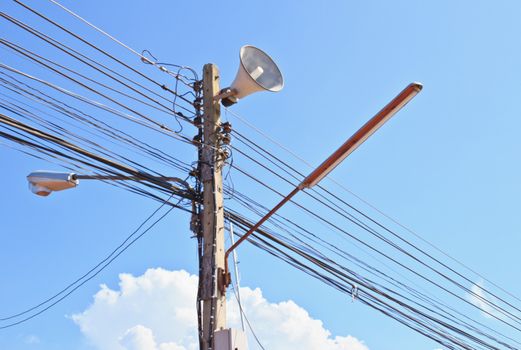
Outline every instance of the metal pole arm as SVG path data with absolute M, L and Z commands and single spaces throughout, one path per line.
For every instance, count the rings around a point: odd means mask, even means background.
M 285 197 L 252 227 L 238 240 L 226 251 L 225 256 L 225 270 L 224 272 L 225 286 L 228 286 L 231 282 L 231 278 L 229 272 L 228 261 L 228 257 L 231 252 L 254 232 L 278 210 L 300 191 L 301 187 L 297 186 Z
M 228 256 L 234 249 L 251 235 L 255 231 L 279 209 L 301 190 L 305 188 L 311 188 L 318 183 L 359 146 L 364 142 L 387 121 L 421 91 L 422 85 L 416 82 L 410 84 L 365 124 L 354 134 L 339 148 L 311 173 L 291 192 L 253 226 L 236 242 L 226 251 L 225 258 L 224 285 L 227 286 L 231 283 L 231 278 L 228 267 Z
M 302 182 L 301 186 L 305 188 L 311 188 L 323 179 L 330 172 L 348 156 L 354 151 L 397 112 L 411 100 L 415 96 L 421 91 L 422 87 L 420 83 L 415 82 L 410 84 L 404 89 L 391 101 L 366 123 L 339 148 L 319 166 Z
M 80 180 L 102 180 L 123 181 L 127 180 L 132 181 L 139 181 L 144 179 L 136 176 L 116 175 L 85 175 L 73 174 L 72 178 Z M 182 179 L 177 177 L 169 177 L 159 176 L 154 178 L 162 181 L 175 182 L 180 183 L 188 189 L 190 187 L 188 183 Z

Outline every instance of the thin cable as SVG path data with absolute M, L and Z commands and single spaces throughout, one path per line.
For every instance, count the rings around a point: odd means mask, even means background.
M 173 132 L 170 128 L 164 127 L 166 128 L 161 127 L 162 124 L 155 122 L 152 123 L 152 125 L 130 115 L 80 95 L 60 87 L 42 79 L 33 76 L 27 73 L 25 73 L 7 65 L 0 63 L 0 67 L 45 85 L 90 105 L 109 112 L 146 127 L 182 141 L 188 144 L 194 143 L 187 137 L 181 134 Z
M 336 230 L 346 235 L 373 251 L 398 265 L 416 276 L 437 287 L 463 302 L 475 308 L 506 325 L 520 332 L 521 332 L 521 328 L 512 324 L 497 316 L 488 310 L 482 308 L 438 283 L 431 278 L 427 277 L 405 264 L 399 261 L 388 254 L 383 252 L 351 233 L 339 226 L 339 224 L 333 222 L 316 213 L 315 211 L 304 206 L 293 200 L 289 201 L 320 221 L 322 221 Z M 449 277 L 431 267 L 431 270 L 466 291 L 471 295 L 475 295 L 480 299 L 497 309 L 511 319 L 516 316 L 496 305 L 479 296 L 474 292 L 466 287 L 454 281 Z M 257 178 L 235 165 L 235 169 L 247 176 L 258 183 L 276 193 L 281 197 L 285 197 L 285 196 Z M 422 261 L 416 258 L 415 261 L 424 264 Z M 383 242 L 390 243 L 385 238 Z M 373 230 L 367 232 L 374 234 Z M 515 319 L 514 322 L 518 323 Z
M 121 46 L 133 53 L 137 56 L 145 63 L 153 65 L 160 69 L 162 71 L 171 74 L 173 73 L 164 68 L 161 64 L 151 60 L 146 57 L 114 37 L 69 9 L 54 0 L 48 0 L 50 1 L 81 21 L 97 31 L 102 34 L 106 36 Z M 168 65 L 173 65 L 179 68 L 190 70 L 194 75 L 196 80 L 198 80 L 196 71 L 191 68 L 184 66 L 170 64 Z M 178 80 L 183 80 L 179 77 L 185 77 L 179 74 L 174 74 L 174 77 Z M 143 50 L 149 53 L 153 58 L 154 56 L 147 50 Z M 189 84 L 183 81 L 184 84 Z
M 190 104 L 193 103 L 185 98 L 180 96 L 174 91 L 168 88 L 163 84 L 161 84 L 127 64 L 121 60 L 112 55 L 86 40 L 54 21 L 29 6 L 18 0 L 14 0 L 16 3 L 30 11 L 46 21 L 52 24 L 58 28 L 79 40 L 94 49 L 115 61 L 139 75 L 153 83 L 159 86 L 164 90 L 170 92 L 175 95 L 178 95 L 179 98 Z
M 173 197 L 172 193 L 162 204 L 141 223 L 130 235 L 105 258 L 92 268 L 80 277 L 60 291 L 47 299 L 36 305 L 23 311 L 13 315 L 5 317 L 0 318 L 0 321 L 4 321 L 21 316 L 51 301 L 59 296 L 65 292 L 70 288 L 82 280 L 104 263 L 108 260 L 134 236 L 153 216 Z
M 336 180 L 332 176 L 328 176 L 327 179 L 362 202 L 366 205 L 394 223 L 398 225 L 429 246 L 466 269 L 515 299 L 521 302 L 521 298 L 515 295 L 492 281 L 480 273 L 444 251 L 407 226 L 401 223 L 372 204 Z M 313 165 L 263 131 L 232 110 L 226 107 L 223 107 L 228 114 L 228 112 L 252 129 L 275 145 L 282 149 L 295 158 L 313 170 Z
M 97 267 L 108 259 L 108 261 L 89 277 L 85 279 L 80 283 L 64 295 L 43 309 L 21 320 L 0 327 L 0 329 L 4 329 L 12 327 L 28 321 L 48 310 L 66 298 L 79 288 L 96 276 L 108 266 L 125 251 L 158 223 L 175 208 L 177 204 L 175 204 L 155 221 L 145 230 L 126 245 L 116 254 L 111 253 L 108 257 L 104 259 L 102 263 L 95 266 Z M 150 220 L 153 215 L 169 201 L 167 200 L 146 219 L 124 242 L 128 241 L 148 220 Z M 63 291 L 48 299 L 50 301 L 54 299 L 59 295 L 63 293 Z M 30 311 L 26 310 L 18 315 L 22 315 Z M 41 306 L 48 302 L 48 301 L 40 303 Z M 74 283 L 63 290 L 69 289 Z M 34 310 L 36 306 L 28 310 Z M 13 318 L 12 316 L 5 319 Z M 111 259 L 110 255 L 113 255 Z M 123 242 L 120 246 L 124 244 Z M 85 277 L 88 273 L 84 275 Z
M 237 291 L 235 287 L 232 283 L 232 289 L 234 293 L 234 295 L 238 303 L 239 308 L 241 317 L 241 321 L 242 323 L 242 318 L 243 316 L 246 321 L 249 329 L 252 334 L 253 335 L 256 342 L 262 350 L 265 350 L 264 346 L 263 346 L 255 332 L 252 325 L 243 309 L 242 305 L 240 301 L 239 292 L 237 288 Z
M 66 67 L 56 62 L 46 58 L 20 46 L 7 40 L 0 39 L 0 43 L 4 45 L 12 51 L 16 55 L 39 65 L 47 69 L 47 65 L 41 63 L 43 61 L 75 75 L 95 84 L 133 100 L 159 111 L 173 116 L 177 118 L 179 116 L 180 112 L 173 111 L 168 107 L 156 100 L 151 98 L 147 95 L 93 65 L 72 54 L 68 49 L 63 51 L 79 60 L 90 67 L 114 80 L 120 84 L 157 104 L 158 106 L 152 104 L 145 101 L 141 100 L 122 91 L 114 88 L 82 74 L 72 69 Z M 190 113 L 194 112 L 182 106 L 179 106 Z M 173 106 L 178 106 L 175 101 L 176 96 L 174 97 Z M 182 120 L 189 121 L 185 119 Z
M 145 90 L 146 91 L 166 101 L 171 102 L 172 101 L 152 90 L 140 83 L 123 75 L 103 64 L 93 59 L 89 56 L 87 56 L 57 40 L 56 40 L 19 20 L 12 17 L 4 13 L 0 13 L 0 16 L 6 19 L 17 26 L 70 56 L 90 67 L 101 72 L 101 73 L 123 85 L 137 92 L 154 102 L 159 104 L 159 102 L 144 94 L 135 90 L 127 84 L 114 77 L 114 75 Z M 191 113 L 193 112 L 183 106 L 177 105 L 179 107 Z M 161 88 L 166 91 L 165 86 L 157 82 L 156 85 L 160 85 Z M 192 122 L 188 119 L 185 119 L 178 111 L 177 115 L 181 117 L 187 121 Z
M 320 186 L 317 186 L 339 201 L 379 226 L 399 239 L 436 262 L 470 283 L 474 285 L 474 282 L 436 258 L 408 241 L 370 217 L 346 202 L 334 194 Z M 521 320 L 515 315 L 496 305 L 480 295 L 456 282 L 452 279 L 449 279 L 454 283 L 465 290 L 470 294 L 512 319 L 514 318 Z M 350 216 L 349 220 L 356 224 L 365 229 L 370 233 L 374 235 L 377 232 L 365 225 L 361 226 L 357 218 L 355 222 L 350 214 L 343 210 L 344 215 L 338 211 L 309 193 L 307 190 L 306 193 L 316 200 L 325 205 L 337 213 L 345 217 L 344 213 Z M 413 256 L 394 243 L 380 235 L 378 237 L 402 252 L 433 271 L 439 273 L 421 260 L 417 259 Z M 278 177 L 294 186 L 290 181 L 242 152 L 240 152 L 254 162 Z M 498 296 L 494 293 L 482 288 L 490 295 L 518 311 L 521 311 L 516 307 L 507 301 Z M 303 177 L 303 175 L 291 167 L 256 144 L 252 141 L 248 140 L 266 153 L 291 169 Z M 330 200 L 319 194 L 322 197 L 327 201 L 333 204 Z M 318 192 L 312 188 L 312 192 L 316 193 Z M 236 132 L 235 133 L 244 138 L 244 137 Z M 300 181 L 302 180 L 293 176 Z M 442 276 L 446 277 L 443 273 Z
M 374 291 L 397 304 L 397 306 L 391 306 L 387 302 L 379 301 L 385 305 L 406 319 L 402 319 L 394 317 L 390 314 L 383 312 L 396 319 L 402 323 L 421 333 L 442 344 L 448 344 L 442 339 L 447 339 L 451 342 L 465 349 L 479 349 L 476 347 L 467 346 L 462 339 L 456 338 L 442 330 L 443 328 L 454 331 L 472 341 L 484 346 L 488 349 L 499 349 L 496 347 L 492 346 L 470 334 L 462 331 L 444 322 L 414 308 L 390 296 L 384 292 L 375 289 L 374 285 L 362 281 L 360 276 L 356 278 L 355 283 L 366 287 L 370 290 Z M 284 253 L 283 257 L 275 253 L 275 256 L 280 257 L 287 262 L 321 280 L 347 294 L 352 293 L 351 289 L 352 281 L 347 289 L 339 284 L 312 269 L 308 268 Z M 340 277 L 341 276 L 349 277 L 336 269 L 328 267 L 318 260 L 303 252 L 290 247 L 278 240 L 274 240 L 278 243 L 282 245 L 310 261 L 322 268 L 326 268 L 331 273 Z M 273 240 L 274 238 L 262 230 L 257 231 L 268 239 Z M 429 332 L 434 332 L 435 337 L 417 327 L 414 324 L 424 327 Z M 412 314 L 407 314 L 407 312 L 417 313 L 423 320 L 412 316 Z M 234 222 L 241 226 L 241 221 L 237 222 L 237 216 L 232 215 Z M 399 311 L 396 307 L 405 307 L 407 311 Z M 440 326 L 435 326 L 431 322 L 436 322 Z M 506 345 L 511 349 L 518 349 L 515 347 Z M 247 227 L 254 224 L 246 222 Z M 271 245 L 271 248 L 281 251 Z M 245 226 L 244 231 L 249 229 Z M 274 253 L 270 249 L 268 252 Z M 255 238 L 260 238 L 256 235 Z
M 241 307 L 240 286 L 240 281 L 238 267 L 237 251 L 235 249 L 233 252 L 234 273 L 235 275 L 236 296 L 240 309 Z M 233 227 L 233 223 L 229 221 L 229 230 L 230 242 L 232 246 L 235 244 L 234 237 Z M 245 330 L 244 323 L 244 321 L 242 311 L 240 315 L 241 322 L 241 326 L 243 331 Z
M 358 226 L 391 246 L 407 256 L 461 288 L 471 295 L 477 298 L 511 319 L 521 320 L 519 317 L 507 311 L 503 308 L 491 302 L 485 298 L 434 268 L 385 237 L 359 220 L 355 218 L 350 214 L 343 210 L 334 207 L 329 203 L 333 203 L 328 199 L 323 197 L 329 204 L 310 193 L 313 192 L 318 193 L 314 190 L 304 192 L 309 196 L 336 213 L 344 217 Z M 473 283 L 472 281 L 426 252 L 412 244 L 395 233 L 350 205 L 346 202 L 336 196 L 332 193 L 325 190 L 326 192 L 342 202 L 376 224 L 407 244 L 457 275 L 468 282 Z M 257 161 L 246 154 L 235 148 L 239 152 L 266 170 L 293 186 L 297 186 L 295 184 L 266 166 Z M 493 293 L 484 289 L 488 293 L 499 300 L 518 311 L 521 311 L 516 307 Z M 246 174 L 244 170 L 238 169 L 240 171 Z M 253 178 L 250 173 L 249 177 Z
M 0 71 L 1 74 L 18 83 L 26 86 L 37 94 L 29 91 L 7 80 L 0 78 L 0 83 L 7 84 L 10 86 L 4 86 L 11 91 L 31 100 L 35 101 L 51 109 L 67 116 L 85 125 L 99 129 L 101 133 L 109 137 L 114 138 L 128 146 L 135 147 L 149 155 L 154 157 L 187 173 L 191 169 L 189 165 L 170 155 L 120 130 L 111 126 L 98 118 L 95 117 L 50 96 L 41 91 L 21 82 L 10 75 Z

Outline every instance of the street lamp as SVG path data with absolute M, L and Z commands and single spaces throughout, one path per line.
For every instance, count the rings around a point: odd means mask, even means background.
M 301 190 L 305 188 L 309 189 L 316 185 L 334 169 L 339 164 L 366 140 L 396 113 L 421 91 L 422 87 L 420 83 L 415 82 L 410 84 L 403 90 L 390 102 L 366 123 L 329 157 L 311 173 L 296 187 L 252 227 L 237 241 L 225 252 L 225 267 L 223 279 L 223 287 L 227 287 L 231 282 L 231 278 L 228 267 L 228 257 L 231 252 L 254 232 L 279 209 Z
M 143 179 L 136 176 L 114 175 L 81 175 L 73 173 L 49 171 L 36 171 L 31 173 L 27 177 L 30 190 L 37 195 L 42 196 L 47 196 L 55 191 L 59 191 L 76 187 L 79 183 L 79 179 L 92 180 L 104 180 L 119 181 L 132 180 L 137 181 Z M 176 182 L 182 184 L 187 190 L 191 190 L 189 184 L 185 181 L 176 177 L 156 177 L 154 178 L 160 181 Z
M 30 190 L 37 195 L 42 196 L 47 196 L 54 191 L 59 191 L 75 187 L 79 184 L 79 180 L 76 178 L 76 174 L 72 173 L 67 173 L 48 171 L 36 171 L 29 174 L 27 178 L 29 185 Z

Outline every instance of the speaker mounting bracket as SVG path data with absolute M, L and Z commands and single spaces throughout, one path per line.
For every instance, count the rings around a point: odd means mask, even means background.
M 227 107 L 237 103 L 238 99 L 234 96 L 238 93 L 236 89 L 228 88 L 223 88 L 212 100 L 217 101 L 221 100 L 222 104 Z

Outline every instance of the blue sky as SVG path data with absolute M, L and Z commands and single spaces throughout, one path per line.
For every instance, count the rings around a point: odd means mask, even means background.
M 519 44 L 521 5 L 515 1 L 446 1 L 428 2 L 406 1 L 329 2 L 321 4 L 305 1 L 222 2 L 218 5 L 198 2 L 122 2 L 96 1 L 62 3 L 137 50 L 148 49 L 162 61 L 190 66 L 200 72 L 204 63 L 213 62 L 220 67 L 223 86 L 232 81 L 237 69 L 239 48 L 248 43 L 262 48 L 276 60 L 285 77 L 285 89 L 278 94 L 256 93 L 231 109 L 314 165 L 319 163 L 412 80 L 425 84 L 421 94 L 332 173 L 331 177 L 439 247 L 516 295 L 520 295 L 519 268 L 521 177 L 519 160 L 521 53 Z M 91 267 L 116 246 L 157 207 L 157 203 L 101 183 L 83 181 L 77 189 L 39 198 L 28 192 L 25 176 L 35 169 L 61 170 L 54 165 L 36 160 L 5 147 L 0 147 L 2 195 L 0 240 L 1 314 L 13 314 L 48 297 Z M 70 316 L 88 308 L 101 283 L 117 289 L 118 273 L 141 275 L 149 268 L 183 269 L 196 274 L 196 241 L 190 238 L 188 215 L 175 211 L 99 275 L 61 303 L 30 322 L 0 332 L 0 349 L 87 349 L 92 348 Z M 242 284 L 251 288 L 259 287 L 270 302 L 295 301 L 335 335 L 351 335 L 363 341 L 371 350 L 404 349 L 436 349 L 436 344 L 247 245 L 239 250 Z M 137 59 L 78 22 L 47 1 L 32 5 L 169 84 L 169 78 L 139 64 Z M 306 173 L 308 168 L 228 113 L 222 113 L 237 128 Z M 54 54 L 2 19 L 1 30 L 5 37 L 48 55 Z M 278 198 L 261 191 L 238 175 L 234 177 L 235 187 L 271 207 Z M 195 151 L 161 139 L 161 148 L 188 162 L 196 160 Z M 2 2 L 2 11 L 35 25 L 43 23 L 12 2 Z M 0 61 L 29 70 L 35 68 L 2 50 Z M 333 184 L 326 181 L 327 187 L 376 216 L 375 212 Z M 308 220 L 290 206 L 282 212 L 298 221 Z M 292 188 L 272 178 L 280 190 L 288 193 Z M 358 253 L 357 248 L 346 241 L 346 247 Z M 468 316 L 482 318 L 478 311 Z M 40 342 L 29 344 L 34 335 Z

